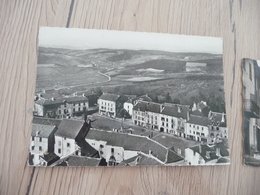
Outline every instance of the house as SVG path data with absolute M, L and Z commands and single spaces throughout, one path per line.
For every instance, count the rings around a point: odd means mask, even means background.
M 162 132 L 170 133 L 183 137 L 185 137 L 184 130 L 185 126 L 185 122 L 186 122 L 189 116 L 189 110 L 190 110 L 188 105 L 170 104 L 168 103 L 162 104 L 151 102 L 139 101 L 134 105 L 133 109 L 133 113 L 132 120 L 134 124 Z
M 205 101 L 202 101 L 196 104 L 195 102 L 194 102 L 191 112 L 191 114 L 204 117 L 208 117 L 209 111 L 210 113 L 210 109 L 209 107 Z
M 186 62 L 186 72 L 194 72 L 201 71 L 201 67 L 202 68 L 207 66 L 207 63 L 192 62 Z
M 189 115 L 190 110 L 189 105 L 185 105 L 175 104 L 166 103 L 161 105 L 159 117 L 160 120 L 159 125 L 159 130 L 162 132 L 170 133 L 178 136 L 186 138 L 185 129 L 185 125 L 187 121 L 188 119 L 189 121 Z
M 193 140 L 198 141 L 202 141 L 207 142 L 207 139 L 209 135 L 209 126 L 211 123 L 210 119 L 207 117 L 192 115 L 190 115 L 189 119 L 186 124 L 185 133 L 187 138 Z
M 87 111 L 89 107 L 89 105 L 88 98 L 83 96 L 72 96 L 57 98 L 46 99 L 37 96 L 35 99 L 34 110 L 34 116 L 39 116 L 53 118 L 68 118 L 75 115 L 81 115 Z
M 54 134 L 57 130 L 57 125 L 55 125 L 60 123 L 60 121 L 54 120 L 51 121 L 47 119 L 46 120 L 42 119 L 37 121 L 39 123 L 35 123 L 37 119 L 34 119 L 34 123 L 32 125 L 32 129 L 30 143 L 30 149 L 29 164 L 35 166 L 40 165 L 45 166 L 46 164 L 42 161 L 41 156 L 43 156 L 54 152 Z
M 226 115 L 225 113 L 221 113 L 215 112 L 210 111 L 209 115 L 208 117 L 211 122 L 211 123 L 209 126 L 209 138 L 208 142 L 212 144 L 213 143 L 216 141 L 219 141 L 219 139 L 227 139 L 228 137 L 228 132 L 226 120 Z
M 87 156 L 91 157 L 96 156 L 97 152 L 94 148 L 89 145 L 85 140 L 85 137 L 88 133 L 90 129 L 91 125 L 91 124 L 86 122 L 86 121 L 67 119 L 63 119 L 54 135 L 55 136 L 54 153 L 62 159 L 70 155 L 74 154 L 80 156 Z
M 159 131 L 159 116 L 161 105 L 157 103 L 151 102 L 142 101 L 138 100 L 140 101 L 136 101 L 133 108 L 132 116 L 132 120 L 133 124 L 140 126 L 146 127 L 152 129 Z
M 152 100 L 147 94 L 145 95 L 129 99 L 124 103 L 124 109 L 128 112 L 130 116 L 132 116 L 133 108 L 133 107 L 137 100 L 138 101 L 140 100 L 143 101 L 151 102 Z
M 128 160 L 128 159 L 136 157 L 140 152 L 147 156 L 147 155 L 159 162 L 161 164 L 166 164 L 173 165 L 178 162 L 184 159 L 173 151 L 169 149 L 157 142 L 147 137 L 143 136 L 106 131 L 93 129 L 89 131 L 89 132 L 86 138 L 87 142 L 94 148 L 99 151 L 100 157 L 105 159 L 108 165 L 111 166 L 119 165 L 124 161 Z
M 98 102 L 99 108 L 99 112 L 101 115 L 105 115 L 110 117 L 115 118 L 123 108 L 123 105 L 126 100 L 127 102 L 127 97 L 125 96 L 113 94 L 105 93 L 104 93 L 99 97 Z
M 230 162 L 229 153 L 228 149 L 227 148 L 223 143 L 224 142 L 221 142 L 214 145 L 210 145 L 206 144 L 200 145 L 185 149 L 185 163 L 188 165 L 214 165 L 217 163 L 225 163 L 225 164 Z

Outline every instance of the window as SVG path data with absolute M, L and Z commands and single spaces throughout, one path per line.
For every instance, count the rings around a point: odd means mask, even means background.
M 101 144 L 100 143 L 100 148 L 104 148 L 105 147 Z
M 199 126 L 197 126 L 197 129 L 199 129 Z
M 59 114 L 61 114 L 61 110 L 59 110 Z
M 204 130 L 203 126 L 202 129 L 203 130 Z
M 39 137 L 39 142 L 42 142 L 42 137 Z
M 189 125 L 190 127 L 192 126 L 190 125 Z
M 73 108 L 73 112 L 75 112 L 75 108 Z
M 67 143 L 67 147 L 70 147 L 70 143 Z
M 58 149 L 58 153 L 61 153 L 61 149 Z
M 166 122 L 168 122 L 168 118 L 166 118 Z
M 205 136 L 205 134 L 203 133 L 201 133 L 201 136 Z
M 34 150 L 35 146 L 32 146 L 32 150 Z
M 32 141 L 34 141 L 34 136 L 32 136 Z
M 39 147 L 39 151 L 42 151 L 42 147 L 40 145 Z
M 114 148 L 111 148 L 111 153 L 114 153 Z

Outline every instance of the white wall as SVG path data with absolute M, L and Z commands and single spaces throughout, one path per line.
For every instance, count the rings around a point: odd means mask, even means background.
M 125 102 L 124 104 L 124 108 L 132 117 L 133 111 L 133 104 L 131 103 Z
M 200 154 L 199 154 L 195 152 L 189 148 L 186 148 L 185 151 L 185 162 L 188 166 L 189 164 L 192 165 L 200 165 L 205 164 L 205 160 L 202 158 L 201 158 Z
M 64 138 L 59 136 L 55 136 L 54 153 L 61 158 L 65 157 L 71 154 L 72 154 L 78 150 L 78 146 L 76 144 L 74 139 Z
M 43 156 L 44 152 L 47 152 L 48 150 L 48 139 L 46 138 L 42 138 L 42 139 L 40 142 L 40 137 L 34 137 L 34 141 L 33 142 L 32 138 L 31 136 L 30 153 L 34 155 L 33 162 L 34 165 L 38 165 L 41 161 L 40 160 L 40 156 Z M 40 151 L 40 147 L 42 148 Z

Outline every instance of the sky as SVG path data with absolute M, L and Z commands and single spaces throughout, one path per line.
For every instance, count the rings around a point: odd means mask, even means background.
M 223 39 L 218 37 L 211 37 L 180 35 L 173 34 L 153 33 L 140 32 L 122 31 L 107 30 L 85 29 L 69 28 L 47 27 L 40 27 L 39 36 L 39 46 L 44 47 L 58 48 L 77 49 L 93 49 L 97 48 L 118 49 L 143 50 L 158 50 L 172 52 L 196 52 L 218 54 L 222 54 L 223 48 Z

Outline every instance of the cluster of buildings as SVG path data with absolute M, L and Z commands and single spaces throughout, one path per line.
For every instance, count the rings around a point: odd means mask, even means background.
M 116 111 L 123 108 L 128 112 L 132 119 L 133 124 L 157 131 L 172 134 L 176 136 L 198 141 L 212 144 L 221 139 L 227 139 L 228 137 L 226 118 L 226 114 L 211 111 L 207 103 L 202 101 L 197 104 L 195 102 L 191 110 L 189 105 L 173 104 L 167 103 L 161 104 L 152 102 L 150 98 L 146 95 L 129 99 L 123 103 L 118 103 L 121 96 L 112 94 L 104 94 L 98 99 L 99 107 L 99 114 L 115 117 L 117 115 Z
M 56 118 L 60 119 L 65 118 L 70 118 L 70 117 L 84 114 L 84 113 L 93 111 L 93 108 L 95 111 L 95 107 L 94 107 L 97 102 L 98 97 L 97 94 L 93 93 L 94 92 L 74 93 L 73 94 L 66 96 L 62 96 L 58 95 L 48 94 L 43 91 L 44 92 L 37 93 L 35 96 L 34 101 L 35 99 L 34 108 L 34 116 L 46 117 L 51 118 Z
M 260 87 L 260 69 L 257 61 L 248 59 L 243 59 L 243 84 L 244 106 L 244 150 L 246 155 L 249 155 L 254 157 L 260 159 L 260 95 L 259 91 Z
M 193 165 L 204 164 L 229 163 L 229 152 L 225 143 L 228 137 L 226 118 L 226 114 L 211 111 L 206 102 L 194 103 L 192 108 L 188 105 L 164 103 L 163 104 L 152 102 L 152 99 L 146 95 L 138 97 L 120 95 L 104 93 L 99 97 L 94 94 L 81 94 L 77 93 L 70 96 L 65 96 L 58 98 L 48 98 L 38 94 L 35 98 L 34 119 L 31 137 L 30 159 L 28 163 L 32 165 L 51 166 L 104 166 L 127 165 L 131 166 L 136 165 Z M 99 114 L 113 118 L 127 116 L 121 112 L 126 112 L 133 124 L 149 129 L 151 133 L 154 131 L 167 133 L 182 138 L 197 141 L 194 147 L 186 148 L 183 155 L 179 149 L 170 149 L 152 139 L 153 136 L 134 135 L 130 132 L 106 131 L 94 129 L 91 130 L 91 121 L 86 121 L 71 119 L 76 115 L 81 115 L 89 111 L 90 105 L 90 96 L 93 105 L 97 102 Z
M 55 119 L 34 117 L 31 138 L 29 161 L 29 164 L 35 166 L 106 166 L 127 165 L 131 166 L 136 165 L 173 165 L 184 161 L 183 157 L 148 137 L 130 134 L 119 133 L 111 131 L 104 131 L 95 129 L 91 129 L 91 121 L 86 121 L 71 119 L 65 119 L 59 120 Z

